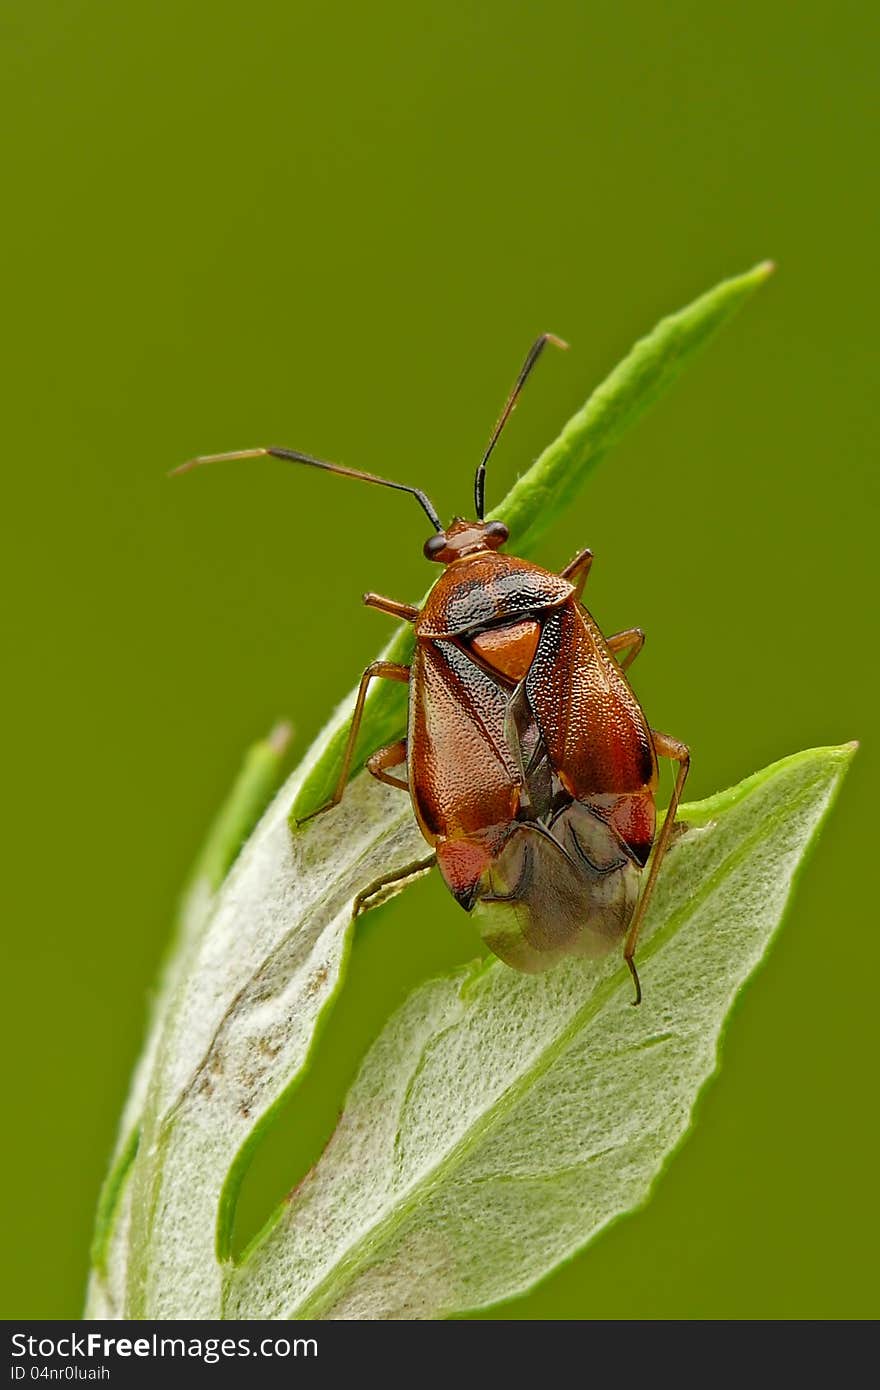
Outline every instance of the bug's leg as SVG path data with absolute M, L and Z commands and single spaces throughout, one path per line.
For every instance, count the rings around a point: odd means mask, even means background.
M 387 769 L 405 764 L 407 756 L 407 743 L 405 738 L 379 749 L 368 758 L 366 765 L 368 771 L 382 783 L 408 791 L 409 787 L 408 779 L 391 776 Z
M 341 800 L 347 783 L 369 683 L 375 678 L 394 680 L 406 683 L 410 677 L 410 667 L 397 663 L 379 660 L 372 663 L 364 672 L 361 678 L 338 782 L 332 797 L 325 803 L 298 821 L 300 825 L 337 805 Z
M 676 814 L 690 766 L 690 751 L 686 745 L 667 735 L 651 730 L 657 757 L 667 757 L 679 764 L 671 799 L 653 853 L 644 890 L 637 904 L 624 946 L 624 956 L 635 983 L 636 997 L 632 1002 L 637 1005 L 641 1002 L 641 988 L 634 960 L 634 956 L 640 928 L 664 857 L 670 841 Z
M 394 890 L 397 886 L 426 872 L 436 865 L 436 854 L 432 853 L 424 859 L 385 874 L 359 893 L 354 900 L 352 914 L 353 918 L 379 905 L 395 894 Z
M 413 623 L 419 615 L 420 611 L 418 607 L 391 599 L 374 593 L 370 592 L 363 595 L 363 601 L 365 605 L 375 608 L 394 617 Z
M 589 548 L 585 548 L 577 554 L 574 558 L 561 572 L 561 577 L 568 580 L 573 584 L 575 591 L 575 597 L 579 599 L 585 584 L 594 558 L 593 553 Z
M 615 655 L 624 650 L 627 654 L 618 663 L 622 671 L 626 671 L 641 651 L 645 641 L 645 634 L 642 629 L 635 627 L 619 632 L 606 639 L 609 650 Z

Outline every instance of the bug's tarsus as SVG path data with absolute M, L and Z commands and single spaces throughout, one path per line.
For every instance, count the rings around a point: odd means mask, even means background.
M 270 456 L 281 460 L 300 463 L 334 473 L 405 492 L 414 496 L 439 534 L 443 529 L 437 511 L 425 493 L 420 489 L 315 457 L 295 450 L 274 446 L 198 456 L 171 470 L 170 476 L 175 476 L 200 466 L 222 462 L 244 460 Z
M 635 987 L 635 998 L 630 1001 L 632 1006 L 639 1006 L 642 1000 L 642 992 L 638 972 L 633 957 L 625 957 L 627 965 L 631 974 Z
M 484 518 L 485 506 L 485 476 L 487 462 L 515 405 L 524 385 L 545 347 L 550 343 L 561 349 L 568 349 L 568 343 L 552 333 L 543 333 L 536 340 L 530 349 L 491 436 L 487 447 L 475 474 L 474 493 L 476 516 L 481 522 Z

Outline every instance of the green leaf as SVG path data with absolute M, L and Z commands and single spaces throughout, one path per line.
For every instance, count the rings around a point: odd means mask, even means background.
M 851 746 L 796 754 L 721 796 L 681 812 L 690 829 L 672 846 L 659 879 L 639 957 L 646 1002 L 632 1009 L 628 974 L 616 955 L 600 963 L 570 961 L 541 977 L 519 976 L 499 963 L 460 972 L 416 990 L 367 1055 L 324 1159 L 236 1265 L 230 1258 L 229 1235 L 240 1178 L 284 1099 L 303 1076 L 345 969 L 355 901 L 389 871 L 418 873 L 424 849 L 404 796 L 365 777 L 355 779 L 341 805 L 301 836 L 290 836 L 284 814 L 304 774 L 296 772 L 239 857 L 179 976 L 152 1057 L 141 1131 L 105 1272 L 95 1276 L 90 1312 L 147 1318 L 286 1317 L 437 1317 L 486 1304 L 528 1287 L 616 1216 L 642 1201 L 666 1158 L 688 1128 L 696 1094 L 715 1066 L 718 1037 L 735 994 L 765 952 L 786 904 L 790 883 L 853 755 Z
M 226 1316 L 365 1319 L 438 1318 L 491 1304 L 527 1289 L 619 1215 L 644 1201 L 664 1163 L 689 1127 L 698 1092 L 715 1068 L 723 1024 L 739 988 L 761 960 L 779 923 L 797 866 L 829 805 L 853 749 L 810 751 L 784 760 L 714 803 L 684 810 L 691 829 L 669 853 L 650 912 L 639 960 L 647 994 L 641 1009 L 631 1008 L 627 974 L 618 956 L 600 964 L 571 961 L 541 977 L 517 975 L 499 963 L 435 981 L 416 991 L 388 1025 L 365 1059 L 326 1154 L 229 1281 Z
M 290 836 L 286 814 L 301 775 L 298 771 L 275 800 L 238 859 L 198 930 L 190 936 L 183 965 L 176 971 L 135 1085 L 141 1137 L 116 1214 L 106 1271 L 94 1276 L 88 1307 L 91 1316 L 215 1318 L 219 1316 L 237 1188 L 252 1149 L 273 1119 L 283 1097 L 301 1076 L 342 977 L 351 936 L 354 900 L 389 869 L 418 868 L 426 850 L 405 797 L 364 777 L 354 781 L 340 809 L 319 821 L 308 835 Z
M 184 904 L 206 894 L 210 896 L 217 891 L 278 786 L 282 767 L 291 739 L 291 726 L 283 721 L 275 727 L 265 739 L 257 742 L 247 752 L 237 777 L 208 832 L 184 895 Z M 185 904 L 181 915 L 186 919 L 188 910 Z
M 687 363 L 772 273 L 773 264 L 765 261 L 744 274 L 728 279 L 678 312 L 660 321 L 649 335 L 639 341 L 511 490 L 490 516 L 504 519 L 511 532 L 511 546 L 520 557 L 529 558 L 549 525 L 570 506 L 594 468 L 634 422 L 667 390 Z M 336 785 L 355 697 L 354 690 L 340 705 L 306 759 L 308 771 L 291 814 L 294 822 L 328 801 Z M 371 751 L 401 736 L 406 724 L 407 689 L 398 683 L 376 681 L 368 697 L 352 769 L 357 770 Z M 411 628 L 400 629 L 380 655 L 383 659 L 408 663 L 412 649 Z
M 120 1125 L 115 1152 L 100 1195 L 91 1253 L 93 1272 L 89 1293 L 89 1312 L 94 1317 L 119 1316 L 120 1268 L 126 1265 L 125 1243 L 131 1216 L 131 1170 L 141 1142 L 143 1118 L 158 1062 L 161 1041 L 172 1005 L 192 960 L 194 949 L 209 919 L 218 892 L 228 872 L 279 783 L 291 735 L 290 726 L 283 722 L 248 750 L 239 773 L 208 832 L 183 896 L 152 1008 L 142 1055 L 137 1067 Z
M 777 923 L 797 862 L 827 806 L 851 749 L 801 754 L 686 814 L 695 828 L 676 845 L 659 880 L 640 959 L 651 997 L 640 1013 L 629 1011 L 618 965 L 570 962 L 538 980 L 517 976 L 495 963 L 418 990 L 369 1054 L 332 1146 L 299 1193 L 235 1266 L 230 1258 L 230 1234 L 240 1182 L 255 1148 L 305 1071 L 343 976 L 357 903 L 390 872 L 411 877 L 423 871 L 425 850 L 405 798 L 364 778 L 355 779 L 341 806 L 302 835 L 290 836 L 287 813 L 314 808 L 332 790 L 351 704 L 345 701 L 239 855 L 239 849 L 277 777 L 283 749 L 271 740 L 251 754 L 241 781 L 218 818 L 187 893 L 100 1207 L 89 1306 L 90 1316 L 213 1318 L 219 1316 L 440 1316 L 523 1288 L 642 1196 L 663 1155 L 686 1128 L 695 1090 L 710 1070 L 723 1014 Z M 718 288 L 643 339 L 501 506 L 524 555 L 603 453 L 668 384 L 684 362 L 769 272 L 761 267 Z M 388 685 L 368 702 L 361 751 L 394 737 L 403 726 L 405 691 Z M 649 1073 L 635 1122 L 611 1085 L 624 1055 L 629 1086 Z M 535 1126 L 529 1151 L 541 1168 L 519 1166 L 511 1134 L 528 1121 Z M 577 1148 L 574 1132 L 547 1123 L 561 1099 L 570 1107 L 589 1146 Z M 569 1059 L 574 1056 L 590 1084 L 575 1096 Z M 413 1262 L 428 1273 L 413 1298 L 406 1291 Z M 387 655 L 404 660 L 410 633 L 396 636 Z M 544 1191 L 551 1194 L 549 1227 L 537 1215 Z M 565 1193 L 576 1194 L 577 1218 L 565 1216 Z M 471 1221 L 487 1235 L 481 1245 L 466 1238 Z M 606 1148 L 623 1162 L 606 1164 Z

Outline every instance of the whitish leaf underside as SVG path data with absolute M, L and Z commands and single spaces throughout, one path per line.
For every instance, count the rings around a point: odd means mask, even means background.
M 714 1068 L 723 1021 L 740 986 L 762 957 L 781 918 L 793 877 L 851 755 L 848 747 L 797 754 L 733 790 L 683 812 L 690 827 L 669 853 L 646 924 L 640 960 L 646 998 L 635 1010 L 620 958 L 566 963 L 540 977 L 520 976 L 499 963 L 429 983 L 413 994 L 367 1054 L 333 1139 L 317 1167 L 237 1266 L 225 1255 L 233 1199 L 245 1158 L 280 1097 L 305 1065 L 323 1012 L 340 983 L 355 896 L 391 868 L 416 864 L 423 850 L 403 797 L 360 777 L 340 808 L 301 837 L 291 838 L 284 819 L 294 787 L 286 787 L 230 875 L 170 1014 L 126 1194 L 129 1210 L 93 1289 L 92 1313 L 162 1318 L 267 1317 L 423 1318 L 479 1307 L 527 1288 L 619 1214 L 642 1202 L 663 1163 L 686 1130 L 698 1092 Z

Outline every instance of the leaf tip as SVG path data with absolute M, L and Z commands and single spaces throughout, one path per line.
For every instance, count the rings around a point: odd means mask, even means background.
M 293 726 L 289 720 L 281 720 L 272 728 L 265 741 L 270 752 L 280 758 L 285 755 L 291 743 L 293 736 Z
M 852 740 L 838 745 L 831 746 L 826 750 L 817 750 L 818 753 L 824 751 L 843 764 L 848 765 L 860 748 L 860 744 L 858 740 Z

